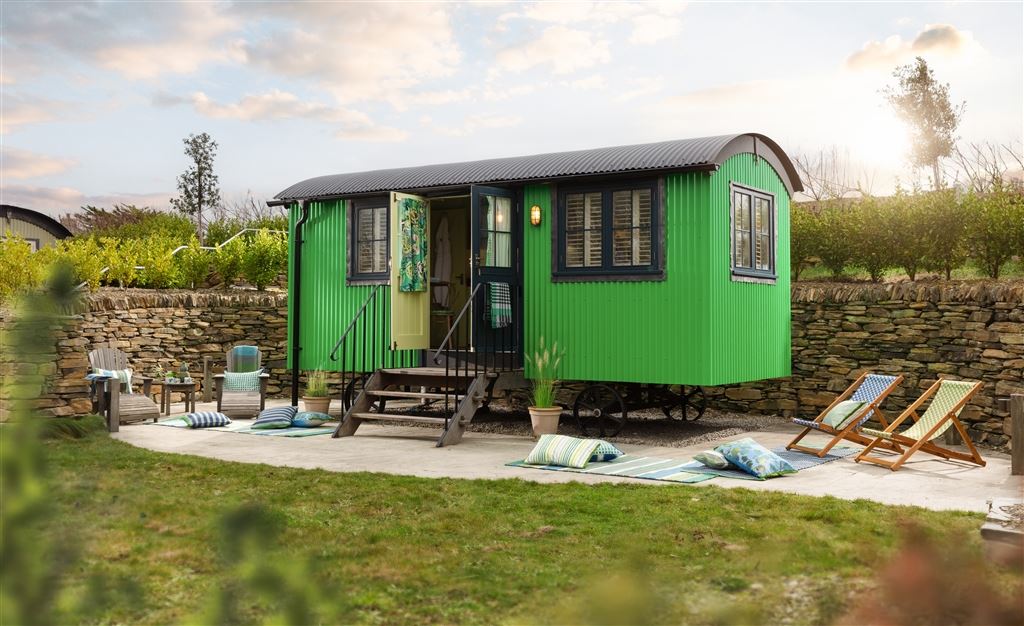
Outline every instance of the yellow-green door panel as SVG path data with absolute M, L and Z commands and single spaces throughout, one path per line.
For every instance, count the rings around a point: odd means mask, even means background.
M 430 264 L 429 243 L 430 237 L 429 200 L 420 196 L 391 192 L 391 262 L 390 279 L 392 348 L 397 349 L 428 349 L 430 337 Z

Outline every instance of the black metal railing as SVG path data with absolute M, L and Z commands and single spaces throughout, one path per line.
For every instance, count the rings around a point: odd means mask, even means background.
M 446 430 L 463 396 L 469 390 L 461 385 L 482 374 L 496 374 L 521 368 L 518 346 L 521 334 L 519 309 L 520 295 L 518 286 L 497 282 L 478 282 L 474 287 L 465 304 L 453 321 L 447 334 L 434 355 L 434 363 L 439 365 L 443 361 L 445 368 L 445 401 L 444 408 Z
M 395 350 L 391 342 L 391 317 L 390 294 L 386 285 L 375 285 L 336 343 L 330 354 L 330 360 L 341 362 L 342 393 L 342 405 L 345 412 L 354 403 L 370 374 L 378 369 L 400 367 L 419 364 L 420 350 Z

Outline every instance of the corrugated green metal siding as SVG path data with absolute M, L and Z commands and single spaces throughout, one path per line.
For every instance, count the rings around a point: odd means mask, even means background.
M 563 379 L 711 385 L 789 375 L 789 311 L 788 196 L 780 178 L 766 162 L 755 164 L 753 154 L 732 157 L 713 175 L 694 172 L 665 176 L 666 212 L 666 281 L 553 283 L 551 279 L 552 227 L 551 187 L 544 185 L 526 186 L 523 206 L 541 205 L 545 218 L 539 228 L 524 224 L 524 339 L 528 352 L 542 335 L 549 343 L 557 339 L 567 350 L 560 375 Z M 729 179 L 776 193 L 779 212 L 778 284 L 771 286 L 731 282 L 729 266 Z
M 302 348 L 300 359 L 300 370 L 319 369 L 340 371 L 343 365 L 342 360 L 331 361 L 329 355 L 331 350 L 372 290 L 371 286 L 346 286 L 346 260 L 347 256 L 346 213 L 343 201 L 310 202 L 310 216 L 304 226 L 302 270 L 300 344 Z M 386 324 L 389 291 L 384 287 L 378 296 L 377 318 L 378 350 L 387 343 L 390 332 Z M 294 228 L 300 212 L 294 207 L 290 212 L 291 251 L 289 262 L 289 286 L 295 285 L 293 278 Z M 293 319 L 293 291 L 289 289 L 289 341 L 288 364 L 291 368 L 291 326 Z M 373 323 L 370 319 L 367 324 L 368 342 L 372 334 Z M 362 339 L 362 328 L 358 328 L 353 341 Z M 363 369 L 360 356 L 355 364 L 357 369 Z M 350 370 L 353 363 L 346 364 Z
M 713 236 L 709 237 L 708 251 L 712 260 L 710 277 L 711 291 L 710 306 L 715 313 L 711 319 L 712 350 L 709 370 L 713 385 L 791 375 L 790 272 L 790 201 L 787 190 L 776 172 L 768 163 L 749 154 L 733 156 L 709 179 Z M 774 286 L 730 281 L 729 181 L 736 182 L 775 194 L 777 217 L 777 281 Z

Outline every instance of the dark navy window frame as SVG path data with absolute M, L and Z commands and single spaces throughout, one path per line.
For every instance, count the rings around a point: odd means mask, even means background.
M 390 274 L 391 233 L 390 228 L 390 196 L 375 196 L 373 197 L 352 199 L 348 201 L 349 208 L 348 267 L 347 277 L 350 284 L 389 284 Z M 388 261 L 388 266 L 383 272 L 358 272 L 359 220 L 359 210 L 368 208 L 374 209 L 385 208 L 385 223 L 387 227 L 387 236 L 385 240 L 385 257 Z
M 774 284 L 777 279 L 777 225 L 778 219 L 776 199 L 775 194 L 746 185 L 735 182 L 730 182 L 729 191 L 729 257 L 731 274 L 734 280 Z M 755 204 L 753 199 L 758 198 L 769 201 L 769 238 L 770 270 L 760 270 L 753 267 L 737 266 L 735 257 L 736 235 L 735 219 L 736 211 L 735 202 L 737 193 L 745 194 L 751 197 L 750 210 L 750 246 L 751 264 L 756 263 L 755 231 L 756 225 L 753 213 Z
M 664 251 L 663 224 L 665 216 L 660 183 L 657 179 L 626 179 L 619 181 L 596 184 L 577 184 L 559 187 L 557 194 L 557 218 L 554 224 L 557 262 L 552 277 L 566 281 L 581 280 L 662 280 L 665 275 L 663 260 Z M 651 261 L 649 265 L 614 266 L 613 261 L 614 250 L 613 239 L 613 193 L 619 191 L 631 191 L 639 189 L 649 189 L 651 193 Z M 566 267 L 567 254 L 566 203 L 568 194 L 601 193 L 601 227 L 602 261 L 601 266 L 585 267 Z

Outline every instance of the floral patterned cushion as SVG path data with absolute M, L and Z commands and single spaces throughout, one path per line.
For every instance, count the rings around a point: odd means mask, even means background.
M 716 446 L 715 451 L 721 454 L 730 462 L 746 472 L 760 479 L 764 479 L 797 472 L 789 462 L 759 444 L 750 437 Z

